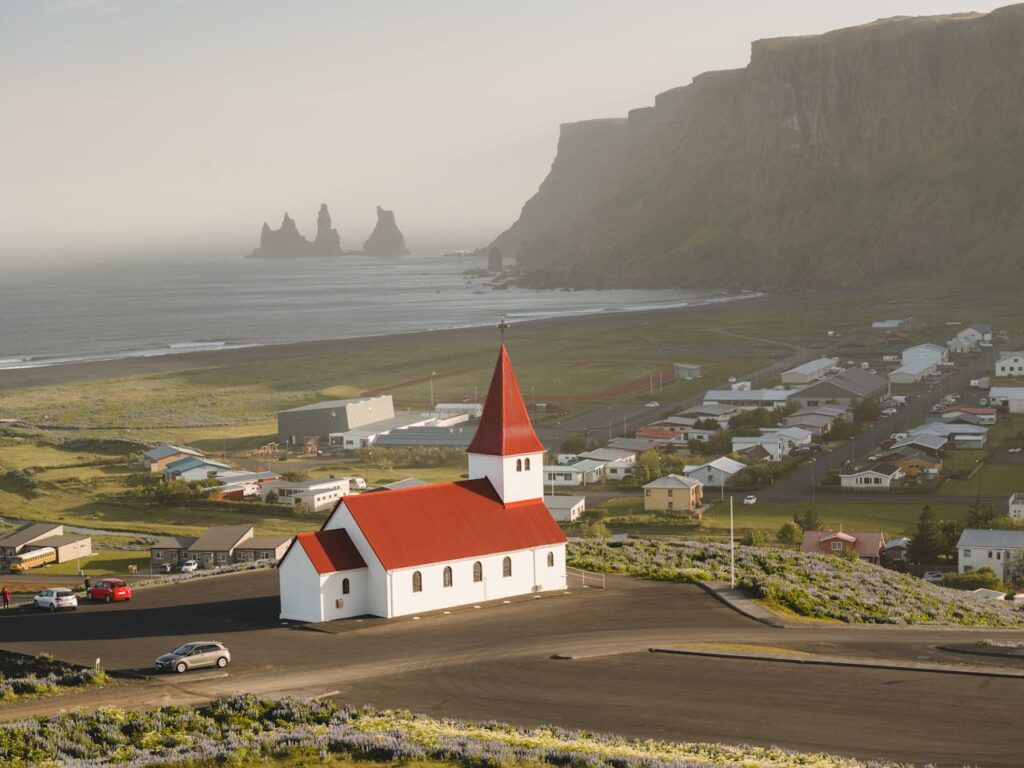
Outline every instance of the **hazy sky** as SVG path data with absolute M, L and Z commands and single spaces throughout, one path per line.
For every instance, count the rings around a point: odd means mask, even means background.
M 555 153 L 559 122 L 621 115 L 703 71 L 745 66 L 753 39 L 820 32 L 889 16 L 988 10 L 1006 4 L 963 0 L 620 0 L 303 0 L 0 0 L 0 259 L 16 260 L 27 254 L 200 248 L 233 256 L 254 248 L 264 219 L 276 227 L 286 209 L 310 237 L 320 201 L 327 201 L 346 248 L 360 245 L 372 228 L 377 203 L 394 209 L 411 247 L 477 247 L 511 223 L 543 178 Z

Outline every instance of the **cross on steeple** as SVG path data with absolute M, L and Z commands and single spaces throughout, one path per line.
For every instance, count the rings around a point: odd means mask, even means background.
M 497 327 L 500 333 L 502 346 L 504 343 L 504 331 L 511 326 L 506 320 L 505 315 L 501 315 L 501 317 Z

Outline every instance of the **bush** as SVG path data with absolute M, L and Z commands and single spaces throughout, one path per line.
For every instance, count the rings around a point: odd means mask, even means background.
M 943 586 L 955 589 L 971 591 L 981 588 L 1002 591 L 1006 591 L 1003 583 L 994 570 L 986 566 L 973 571 L 966 572 L 962 574 L 950 573 L 945 574 L 943 578 Z

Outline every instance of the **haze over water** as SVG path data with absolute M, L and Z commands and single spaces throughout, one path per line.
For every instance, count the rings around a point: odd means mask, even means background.
M 7 275 L 0 285 L 0 369 L 188 352 L 199 350 L 378 335 L 496 323 L 503 313 L 512 322 L 564 315 L 666 308 L 720 296 L 711 291 L 658 290 L 554 291 L 518 289 L 491 290 L 478 277 L 468 284 L 463 271 L 485 265 L 485 259 L 414 255 L 394 258 L 350 256 L 329 260 L 307 259 L 285 261 L 212 259 L 199 256 L 152 261 L 75 266 L 59 270 L 24 270 Z

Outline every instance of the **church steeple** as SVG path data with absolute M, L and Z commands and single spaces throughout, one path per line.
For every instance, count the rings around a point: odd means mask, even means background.
M 545 450 L 534 430 L 516 380 L 506 348 L 502 345 L 484 405 L 477 431 L 467 450 L 469 457 L 469 477 L 474 478 L 488 477 L 504 503 L 543 498 L 543 462 Z

